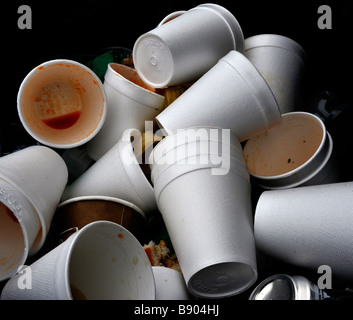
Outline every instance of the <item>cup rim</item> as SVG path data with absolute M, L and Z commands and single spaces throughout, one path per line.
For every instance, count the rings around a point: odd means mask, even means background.
M 135 239 L 136 243 L 140 244 L 134 235 L 128 230 L 124 227 L 113 222 L 104 220 L 95 221 L 90 223 L 86 225 L 78 231 L 69 237 L 64 243 L 72 238 L 71 242 L 69 242 L 67 250 L 68 254 L 64 264 L 65 286 L 67 296 L 72 300 L 73 299 L 72 294 L 70 287 L 70 268 L 71 258 L 74 250 L 73 250 L 81 235 L 93 228 L 96 228 L 103 225 L 117 226 L 121 230 L 132 240 Z M 150 281 L 151 287 L 152 292 L 151 299 L 155 299 L 156 291 L 156 287 L 155 285 L 152 267 L 150 264 L 147 256 L 141 255 L 146 259 L 145 264 L 146 270 L 149 269 L 150 277 L 153 281 Z M 143 250 L 142 245 L 140 250 Z
M 100 130 L 105 122 L 107 110 L 107 100 L 103 85 L 99 78 L 91 69 L 84 65 L 79 62 L 73 60 L 67 59 L 54 59 L 42 63 L 32 69 L 25 77 L 21 83 L 17 96 L 17 109 L 18 115 L 22 124 L 28 133 L 37 141 L 45 145 L 53 148 L 62 149 L 74 148 L 82 145 L 86 143 L 92 139 Z M 79 141 L 73 143 L 57 144 L 59 143 L 50 142 L 40 137 L 32 131 L 32 129 L 28 126 L 26 121 L 23 116 L 21 110 L 22 93 L 29 80 L 37 73 L 43 68 L 51 65 L 60 64 L 71 64 L 79 67 L 87 71 L 95 80 L 99 85 L 103 99 L 102 104 L 102 115 L 100 120 L 96 128 L 87 136 L 83 139 Z
M 272 182 L 270 188 L 272 189 L 297 186 L 306 182 L 320 171 L 326 164 L 332 153 L 333 149 L 333 142 L 330 134 L 326 129 L 325 125 L 321 119 L 317 116 L 308 112 L 300 111 L 284 113 L 282 116 L 284 118 L 298 115 L 302 115 L 306 117 L 314 119 L 320 126 L 322 130 L 322 138 L 319 146 L 311 157 L 301 165 L 294 169 L 285 173 L 271 176 L 264 176 L 252 173 L 249 169 L 250 176 L 256 180 L 262 187 L 267 187 L 268 182 L 273 181 L 277 181 L 276 186 L 272 186 Z M 290 178 L 295 175 L 299 172 L 306 168 L 310 167 L 315 160 L 321 154 L 325 154 L 324 159 L 318 168 L 312 172 L 307 175 L 303 177 L 298 181 L 289 182 L 290 184 L 286 186 L 286 179 Z M 284 180 L 282 186 L 281 180 Z M 278 182 L 280 184 L 277 186 Z
M 218 4 L 212 3 L 206 3 L 198 5 L 194 8 L 193 8 L 189 10 L 200 9 L 204 9 L 212 11 L 219 15 L 222 18 L 229 28 L 231 32 L 233 40 L 234 48 L 234 50 L 239 51 L 237 52 L 243 53 L 244 51 L 244 35 L 241 27 L 238 21 L 235 17 L 229 10 L 222 6 Z
M 170 21 L 187 12 L 187 10 L 179 10 L 172 12 L 168 14 L 168 15 L 163 18 L 157 26 L 158 27 Z
M 4 179 L 0 176 L 0 187 L 5 188 L 9 190 L 13 190 L 17 192 L 19 196 L 15 198 L 17 203 L 21 206 L 20 209 L 22 212 L 22 206 L 25 204 L 29 210 L 26 210 L 26 215 L 29 215 L 27 219 L 23 219 L 20 212 L 16 212 L 14 205 L 9 202 L 14 200 L 10 194 L 11 198 L 4 198 L 0 193 L 0 203 L 1 203 L 10 210 L 19 223 L 23 237 L 23 252 L 20 259 L 15 263 L 14 263 L 10 269 L 11 271 L 13 268 L 13 272 L 7 272 L 8 276 L 3 279 L 0 276 L 0 281 L 3 280 L 16 273 L 19 266 L 23 265 L 29 256 L 33 254 L 33 251 L 36 245 L 36 241 L 41 231 L 41 223 L 35 209 L 31 203 L 22 192 L 9 182 Z M 28 223 L 28 219 L 36 219 L 38 223 L 38 230 L 36 234 L 32 233 L 32 237 L 30 234 L 27 223 Z M 30 238 L 33 238 L 33 243 L 29 243 L 31 242 Z M 19 197 L 21 198 L 19 203 L 18 201 Z
M 154 184 L 155 196 L 157 203 L 158 203 L 164 189 L 172 182 L 185 174 L 202 170 L 211 170 L 219 168 L 215 165 L 211 164 L 197 164 L 187 165 L 187 167 L 182 166 L 178 166 L 178 162 L 164 167 L 153 168 L 151 176 Z M 232 173 L 240 178 L 244 179 L 247 183 L 251 183 L 250 182 L 249 174 L 245 164 L 240 163 L 239 159 L 232 157 L 230 158 L 237 163 L 242 166 L 237 170 L 232 169 Z M 229 175 L 229 172 L 225 173 Z
M 155 193 L 159 199 L 159 196 L 166 185 L 180 175 L 189 172 L 204 169 L 210 169 L 217 168 L 218 164 L 210 163 L 200 164 L 202 163 L 193 163 L 187 164 L 188 159 L 196 160 L 204 156 L 218 156 L 218 154 L 213 151 L 209 150 L 206 152 L 199 151 L 191 155 L 180 156 L 172 163 L 165 163 L 158 165 L 158 162 L 163 156 L 155 158 L 154 154 L 157 149 L 165 150 L 165 156 L 169 153 L 177 150 L 191 144 L 215 142 L 220 143 L 219 139 L 213 139 L 209 138 L 205 139 L 198 139 L 185 142 L 175 141 L 174 137 L 179 133 L 177 133 L 167 136 L 156 145 L 149 156 L 149 164 L 152 171 L 151 174 L 151 178 L 155 187 Z M 249 176 L 244 159 L 241 145 L 238 139 L 230 131 L 230 144 L 229 142 L 230 152 L 225 155 L 234 162 L 234 161 L 240 165 L 244 162 L 244 170 L 241 170 L 248 179 Z M 157 182 L 161 176 L 166 173 L 170 179 L 169 178 L 167 184 L 163 183 L 163 187 L 158 186 L 156 189 Z M 215 129 L 219 131 L 224 129 L 210 126 L 195 126 L 185 129 L 203 129 L 210 130 Z M 186 161 L 185 165 L 187 166 L 186 170 L 177 165 L 184 161 Z
M 80 196 L 72 198 L 71 198 L 60 203 L 57 208 L 58 209 L 70 204 L 82 201 L 89 201 L 100 200 L 118 203 L 126 206 L 130 208 L 131 208 L 137 212 L 145 219 L 146 219 L 146 215 L 145 214 L 139 207 L 132 203 L 128 201 L 119 198 L 107 196 L 95 195 L 90 195 L 86 196 Z
M 125 65 L 113 62 L 110 62 L 108 66 L 106 73 L 104 77 L 104 82 L 107 82 L 111 87 L 120 92 L 122 88 L 116 88 L 113 82 L 116 79 L 120 80 L 119 84 L 123 86 L 124 90 L 124 95 L 128 95 L 132 99 L 136 100 L 143 104 L 147 107 L 158 110 L 163 110 L 164 106 L 165 97 L 158 93 L 138 85 L 132 81 L 128 79 L 113 69 L 113 65 L 118 65 L 124 68 L 130 69 L 134 71 L 147 86 L 153 88 L 149 83 L 145 81 L 137 71 L 137 70 Z M 136 93 L 144 96 L 139 98 L 134 95 Z

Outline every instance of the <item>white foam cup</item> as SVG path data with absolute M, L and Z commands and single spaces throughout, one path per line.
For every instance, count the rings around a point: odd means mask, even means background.
M 293 112 L 300 108 L 302 100 L 302 85 L 303 75 L 305 68 L 306 55 L 304 49 L 295 41 L 285 36 L 274 34 L 260 34 L 245 39 L 244 54 L 255 66 L 266 80 L 274 95 L 278 103 L 281 113 Z
M 146 217 L 143 211 L 135 205 L 127 201 L 121 199 L 103 196 L 82 196 L 80 197 L 70 199 L 59 204 L 53 222 L 56 235 L 60 240 L 59 241 L 67 239 L 72 233 L 80 229 L 84 226 L 92 222 L 99 220 L 107 220 L 121 225 L 133 234 L 138 239 L 140 238 L 144 228 Z
M 6 300 L 18 299 L 23 300 L 84 300 L 146 300 L 155 299 L 155 284 L 151 265 L 141 245 L 135 237 L 123 227 L 115 223 L 107 221 L 96 221 L 87 225 L 71 236 L 64 242 L 30 265 L 27 270 L 31 276 L 31 289 L 21 289 L 19 285 L 26 275 L 26 270 L 10 279 L 6 284 L 2 292 L 1 299 Z
M 256 206 L 254 227 L 256 243 L 256 247 L 263 253 L 292 265 L 317 271 L 320 266 L 330 266 L 333 277 L 343 279 L 347 281 L 353 281 L 352 267 L 353 263 L 353 241 L 352 236 L 353 214 L 353 182 L 342 182 L 330 184 L 307 186 L 281 190 L 264 191 L 261 195 Z
M 233 50 L 225 56 L 212 68 L 155 118 L 159 127 L 174 132 L 178 129 L 200 126 L 207 126 L 230 129 L 233 134 L 242 142 L 280 123 L 281 115 L 276 101 L 265 80 L 249 60 L 240 53 Z
M 9 278 L 14 275 L 25 262 L 28 257 L 31 253 L 33 244 L 34 244 L 41 228 L 40 222 L 33 207 L 23 194 L 10 184 L 4 180 L 0 179 L 0 266 L 0 281 Z
M 270 130 L 247 141 L 244 147 L 244 154 L 250 174 L 254 183 L 265 189 L 277 189 L 295 187 L 301 185 L 307 185 L 339 182 L 341 177 L 333 155 L 333 141 L 324 124 L 320 118 L 313 114 L 305 112 L 290 112 L 282 115 L 282 123 L 278 126 Z
M 170 268 L 159 266 L 152 266 L 153 273 L 156 286 L 156 300 L 189 300 L 189 295 L 184 279 L 182 275 L 179 271 Z
M 160 113 L 163 109 L 165 100 L 164 96 L 155 92 L 155 89 L 148 86 L 140 79 L 137 73 L 134 69 L 124 65 L 115 63 L 109 63 L 104 80 L 104 88 L 107 99 L 107 117 L 103 126 L 100 131 L 86 146 L 86 150 L 90 157 L 96 161 L 118 142 L 122 137 L 123 132 L 127 129 L 131 128 L 135 128 L 143 132 L 145 129 L 145 121 L 154 121 L 156 115 Z
M 213 4 L 202 4 L 176 17 L 167 23 L 161 24 L 154 29 L 140 36 L 134 44 L 133 52 L 133 56 L 135 67 L 142 80 L 150 86 L 158 88 L 180 84 L 193 81 L 197 79 L 210 69 L 223 56 L 231 50 L 236 50 L 243 52 L 244 39 L 242 31 L 239 24 L 233 15 L 226 9 L 219 5 Z
M 21 84 L 17 98 L 18 112 L 21 122 L 28 133 L 36 140 L 45 145 L 56 148 L 72 148 L 86 143 L 96 135 L 103 125 L 106 115 L 106 102 L 105 93 L 101 81 L 94 72 L 85 66 L 75 61 L 69 60 L 61 59 L 46 62 L 33 69 L 25 78 Z
M 225 168 L 219 163 L 214 162 L 202 163 L 207 154 L 201 154 L 187 158 L 182 161 L 176 161 L 163 170 L 158 170 L 159 162 L 154 162 L 152 166 L 152 175 L 158 207 L 162 215 L 189 291 L 192 295 L 203 298 L 220 298 L 235 295 L 245 290 L 255 282 L 257 277 L 255 248 L 253 236 L 249 177 L 242 154 L 241 147 L 238 140 L 238 152 L 236 156 L 229 156 L 229 168 Z M 154 148 L 154 152 L 161 148 L 169 148 L 174 151 L 168 144 L 173 144 L 173 136 L 167 136 Z M 215 173 L 211 170 L 217 168 L 224 174 Z
M 129 129 L 124 132 L 122 139 L 106 153 L 86 171 L 70 185 L 65 188 L 62 198 L 62 201 L 82 196 L 87 196 L 96 195 L 113 197 L 128 201 L 139 207 L 147 216 L 157 208 L 154 193 L 153 187 L 144 173 L 140 165 L 140 160 L 136 158 L 134 151 L 134 144 L 132 141 L 136 136 L 136 142 L 142 133 L 136 129 Z
M 26 198 L 28 202 L 32 205 L 40 222 L 40 226 L 41 230 L 36 241 L 32 247 L 31 254 L 36 253 L 43 245 L 50 228 L 52 220 L 54 214 L 68 180 L 68 171 L 64 160 L 53 150 L 44 146 L 31 146 L 0 158 L 0 179 L 4 180 Z
M 216 168 L 212 168 L 213 173 L 217 174 L 217 170 L 222 169 L 216 167 L 218 163 L 223 169 L 229 168 L 229 159 L 232 158 L 234 160 L 240 157 L 239 150 L 239 142 L 235 136 L 230 133 L 230 130 L 211 127 L 191 127 L 193 128 L 182 129 L 178 130 L 178 134 L 171 134 L 164 138 L 163 148 L 155 148 L 148 159 L 151 170 L 151 179 L 160 175 L 164 171 L 176 163 L 181 164 L 196 165 L 197 168 L 204 167 L 209 167 L 212 163 Z M 225 172 L 219 171 L 220 175 Z

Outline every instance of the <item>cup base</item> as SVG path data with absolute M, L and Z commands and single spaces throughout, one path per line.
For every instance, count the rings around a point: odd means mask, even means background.
M 188 283 L 188 287 L 191 294 L 203 298 L 224 298 L 238 294 L 249 288 L 257 279 L 257 272 L 250 266 L 244 263 L 232 262 L 227 262 L 223 263 L 217 264 L 204 268 L 191 277 Z
M 136 67 L 142 80 L 148 85 L 154 88 L 161 88 L 168 85 L 174 73 L 174 66 L 173 57 L 168 47 L 160 37 L 152 34 L 145 34 L 140 37 L 135 44 L 134 55 L 134 60 L 136 64 Z

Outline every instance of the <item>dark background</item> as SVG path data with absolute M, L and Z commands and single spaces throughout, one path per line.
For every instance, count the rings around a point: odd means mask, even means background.
M 95 54 L 102 48 L 113 46 L 122 46 L 132 49 L 134 43 L 140 35 L 154 28 L 168 13 L 178 10 L 188 10 L 204 1 L 130 1 L 108 0 L 65 0 L 63 1 L 12 1 L 2 9 L 2 45 L 2 76 L 5 81 L 2 85 L 3 96 L 7 98 L 4 108 L 12 115 L 16 115 L 16 96 L 19 85 L 28 72 L 37 65 L 52 58 L 67 58 Z M 230 1 L 213 1 L 222 5 L 232 12 L 241 25 L 245 38 L 259 33 L 278 33 L 289 37 L 300 43 L 307 53 L 308 57 L 305 80 L 305 93 L 309 94 L 322 89 L 328 89 L 347 99 L 351 99 L 351 78 L 353 67 L 351 50 L 353 5 L 351 0 L 291 1 L 254 0 Z M 32 30 L 20 30 L 17 26 L 17 21 L 20 16 L 16 11 L 21 4 L 28 4 L 32 10 Z M 320 16 L 317 12 L 319 5 L 328 4 L 332 10 L 332 30 L 320 30 L 317 25 L 317 21 Z
M 83 62 L 95 56 L 104 48 L 118 46 L 132 49 L 135 42 L 140 35 L 154 28 L 169 13 L 179 10 L 188 10 L 204 1 L 143 1 L 93 0 L 61 1 L 14 1 L 2 6 L 1 33 L 1 55 L 2 59 L 1 70 L 1 100 L 0 131 L 1 155 L 12 151 L 23 144 L 30 144 L 34 142 L 23 129 L 18 118 L 16 101 L 18 89 L 23 79 L 31 69 L 44 62 L 56 58 L 68 58 Z M 291 38 L 299 43 L 307 53 L 306 72 L 303 79 L 304 104 L 301 109 L 312 108 L 308 104 L 311 97 L 325 90 L 334 93 L 344 105 L 352 106 L 352 87 L 353 57 L 352 52 L 353 6 L 351 0 L 341 1 L 304 1 L 238 0 L 236 1 L 212 1 L 227 8 L 238 20 L 242 28 L 245 38 L 262 33 L 271 33 L 280 34 Z M 338 133 L 334 137 L 334 144 L 338 152 L 340 162 L 345 173 L 345 180 L 352 180 L 352 171 L 350 157 L 353 149 L 352 108 L 348 107 L 338 126 Z M 16 12 L 21 4 L 29 5 L 32 10 L 32 30 L 20 30 L 16 24 L 21 15 Z M 320 5 L 329 5 L 332 10 L 332 30 L 320 30 L 316 24 L 320 16 L 317 11 Z M 305 275 L 316 283 L 317 274 L 275 263 L 268 274 L 264 272 L 261 277 L 283 272 Z
M 9 152 L 13 145 L 22 143 L 16 136 L 19 129 L 8 128 L 10 120 L 18 124 L 16 100 L 18 89 L 23 79 L 31 69 L 44 62 L 56 58 L 68 58 L 82 62 L 96 55 L 104 48 L 118 46 L 132 49 L 135 42 L 140 35 L 154 28 L 168 14 L 177 10 L 188 10 L 204 1 L 142 1 L 92 0 L 36 1 L 13 1 L 9 4 L 3 5 L 1 22 L 2 40 L 1 50 L 2 64 L 1 68 L 2 82 L 2 109 L 0 121 L 2 125 L 2 154 Z M 274 33 L 283 35 L 291 38 L 303 46 L 307 54 L 306 73 L 303 80 L 303 93 L 305 98 L 309 98 L 313 95 L 324 90 L 329 90 L 339 97 L 342 101 L 351 103 L 353 61 L 351 52 L 352 26 L 351 17 L 353 13 L 352 1 L 346 0 L 326 1 L 301 1 L 244 0 L 232 1 L 213 1 L 222 5 L 232 12 L 241 25 L 245 37 L 263 33 Z M 32 30 L 20 30 L 16 24 L 21 15 L 17 11 L 21 4 L 29 5 L 32 10 Z M 332 30 L 320 30 L 317 25 L 319 16 L 318 7 L 325 4 L 332 8 Z M 29 139 L 27 132 L 20 132 L 24 139 Z M 10 146 L 8 139 L 16 140 Z

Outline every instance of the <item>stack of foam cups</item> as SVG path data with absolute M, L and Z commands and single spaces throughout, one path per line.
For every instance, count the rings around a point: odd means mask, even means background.
M 44 243 L 51 224 L 52 219 L 68 178 L 68 171 L 64 161 L 57 153 L 48 147 L 40 146 L 31 146 L 0 158 L 0 262 L 0 281 L 12 277 L 22 266 L 28 257 L 33 255 L 39 251 Z
M 185 281 L 190 292 L 195 296 L 205 298 L 221 298 L 237 294 L 249 288 L 257 279 L 257 271 L 253 227 L 249 176 L 242 153 L 240 142 L 232 135 L 228 129 L 204 128 L 199 127 L 186 130 L 180 130 L 175 135 L 171 134 L 157 144 L 151 155 L 150 161 L 157 205 L 162 215 L 182 270 Z

